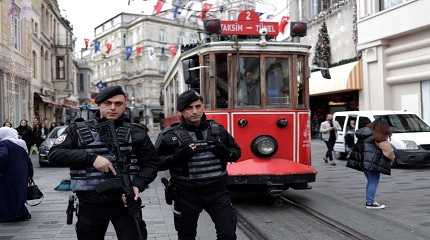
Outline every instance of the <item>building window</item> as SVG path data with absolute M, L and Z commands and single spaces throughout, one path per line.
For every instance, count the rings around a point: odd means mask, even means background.
M 37 55 L 35 51 L 32 51 L 32 61 L 33 79 L 36 79 L 37 69 Z
M 391 8 L 404 2 L 407 2 L 404 0 L 379 0 L 379 11 L 381 11 Z
M 79 91 L 82 92 L 83 92 L 85 88 L 84 85 L 84 75 L 85 74 L 81 73 L 79 75 Z
M 60 56 L 56 58 L 56 78 L 64 80 L 65 78 L 65 68 L 64 57 L 62 56 Z
M 12 47 L 18 50 L 22 49 L 21 48 L 21 21 L 19 20 L 20 18 L 20 9 L 15 3 L 11 3 L 14 5 L 12 7 L 14 12 L 11 16 L 11 23 Z
M 162 42 L 166 42 L 166 33 L 165 29 L 160 29 L 159 36 L 159 41 Z

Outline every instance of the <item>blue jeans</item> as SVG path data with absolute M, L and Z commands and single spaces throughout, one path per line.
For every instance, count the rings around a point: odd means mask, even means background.
M 367 180 L 366 191 L 366 203 L 369 204 L 373 204 L 375 201 L 375 196 L 379 182 L 380 178 L 380 173 L 375 171 L 366 171 L 365 169 L 364 173 Z

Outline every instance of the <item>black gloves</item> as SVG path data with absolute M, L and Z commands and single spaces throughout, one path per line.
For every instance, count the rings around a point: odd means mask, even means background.
M 192 148 L 188 145 L 183 145 L 175 151 L 174 156 L 175 159 L 181 161 L 186 161 L 190 159 L 193 156 L 194 152 Z
M 217 156 L 222 160 L 229 160 L 231 152 L 230 151 L 223 143 L 219 141 L 215 141 L 215 145 L 213 153 Z

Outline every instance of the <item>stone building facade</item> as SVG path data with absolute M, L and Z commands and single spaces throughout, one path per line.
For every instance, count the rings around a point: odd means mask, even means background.
M 199 40 L 199 28 L 161 17 L 126 13 L 120 13 L 95 28 L 95 37 L 90 50 L 89 65 L 93 71 L 92 84 L 93 90 L 98 83 L 104 83 L 108 85 L 120 85 L 125 89 L 130 100 L 129 104 L 135 118 L 133 121 L 140 121 L 151 127 L 155 127 L 159 125 L 160 99 L 160 91 L 163 78 L 175 54 L 179 50 L 179 46 L 184 43 L 190 43 Z M 131 53 L 129 59 L 125 50 L 130 47 Z M 100 50 L 95 51 L 96 41 Z M 110 50 L 107 48 L 111 44 Z
M 19 0 L 15 1 L 9 0 L 2 0 L 0 3 L 0 119 L 2 122 L 6 120 L 10 121 L 14 126 L 18 125 L 21 119 L 31 119 L 31 94 L 30 90 L 31 70 L 29 67 L 31 59 L 31 37 L 29 33 L 30 26 L 30 22 L 27 16 L 28 6 L 24 0 Z

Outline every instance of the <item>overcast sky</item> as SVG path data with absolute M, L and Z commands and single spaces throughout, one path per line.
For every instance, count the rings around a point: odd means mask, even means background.
M 77 39 L 76 44 L 76 49 L 79 49 L 84 46 L 84 38 L 94 39 L 94 28 L 109 19 L 122 12 L 140 13 L 147 14 L 152 14 L 153 8 L 157 1 L 158 0 L 131 0 L 132 5 L 128 6 L 128 0 L 58 0 L 59 7 L 63 16 L 64 16 L 72 23 L 74 35 Z M 283 10 L 285 10 L 286 0 L 267 0 L 265 1 L 271 4 L 257 4 L 257 11 L 266 12 L 266 11 L 278 13 Z M 273 20 L 279 20 L 283 15 L 282 13 Z M 165 4 L 163 10 L 167 9 L 171 4 Z M 171 2 L 171 0 L 166 0 L 167 2 Z M 213 0 L 214 3 L 217 0 Z

